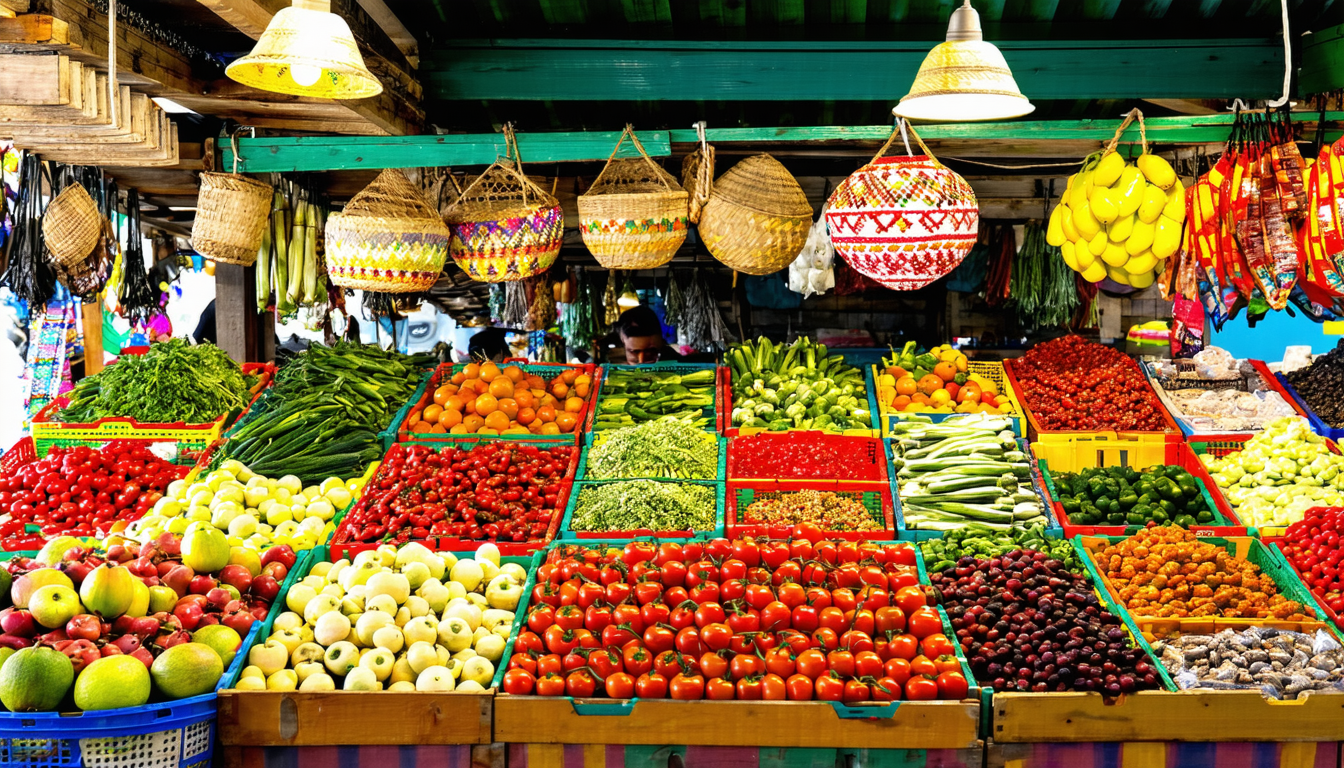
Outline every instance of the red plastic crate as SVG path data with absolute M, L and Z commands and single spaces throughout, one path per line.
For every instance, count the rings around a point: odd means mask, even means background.
M 1028 437 L 1033 441 L 1049 435 L 1095 434 L 1099 431 L 1075 430 L 1048 430 L 1042 429 L 1029 404 L 1026 391 L 1017 379 L 1015 372 L 1016 361 L 1012 359 L 1004 360 L 1004 371 L 1010 385 L 1015 393 L 1028 424 Z M 1165 430 L 1157 431 L 1137 430 L 1114 432 L 1122 437 L 1129 435 L 1164 435 L 1169 442 L 1180 442 L 1183 438 L 1180 428 L 1145 378 L 1145 387 L 1159 408 L 1166 426 Z
M 1337 627 L 1344 629 L 1344 618 L 1330 608 L 1323 597 L 1312 590 L 1300 571 L 1283 549 L 1284 537 L 1277 536 L 1263 539 L 1264 543 L 1270 546 L 1273 551 L 1286 562 L 1296 576 L 1312 595 L 1317 607 Z M 1344 509 L 1338 508 L 1312 508 L 1331 511 L 1344 513 Z
M 571 447 L 571 455 L 557 500 L 557 506 L 542 542 L 495 542 L 502 555 L 518 556 L 530 554 L 544 547 L 555 539 L 573 488 L 573 479 L 576 473 L 581 451 L 575 444 L 538 441 L 517 441 L 522 445 L 530 444 L 546 449 L 562 446 Z M 345 541 L 341 540 L 349 535 L 351 525 L 348 521 L 352 514 L 365 506 L 370 498 L 366 492 L 343 517 L 333 534 L 329 545 L 334 557 L 351 557 L 361 551 L 376 548 L 380 543 Z M 411 539 L 436 549 L 458 551 L 472 549 L 489 540 L 475 540 L 449 536 L 435 536 L 425 539 Z M 453 435 L 451 440 L 444 440 L 426 447 L 439 452 L 446 448 L 461 447 L 468 449 L 473 446 L 495 441 L 488 436 Z M 382 479 L 382 472 L 387 463 L 383 463 L 369 485 L 373 485 Z
M 729 539 L 745 536 L 777 538 L 788 538 L 793 526 L 739 523 L 746 509 L 738 504 L 744 490 L 754 495 L 762 493 L 786 493 L 808 490 L 828 491 L 860 495 L 875 494 L 879 500 L 882 528 L 862 531 L 837 531 L 823 528 L 823 534 L 828 538 L 838 538 L 848 540 L 895 540 L 894 505 L 889 484 L 881 486 L 832 480 L 729 481 L 726 490 L 726 534 Z
M 889 463 L 881 438 L 842 435 L 817 431 L 790 431 L 786 432 L 762 432 L 750 435 L 739 435 L 728 440 L 726 477 L 731 480 L 833 480 L 887 485 L 890 475 Z M 761 467 L 762 460 L 774 452 L 795 444 L 805 447 L 814 446 L 848 455 L 850 477 L 805 475 L 801 470 L 793 474 L 781 474 Z

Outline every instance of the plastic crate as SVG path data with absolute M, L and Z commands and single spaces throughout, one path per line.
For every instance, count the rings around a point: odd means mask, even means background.
M 713 435 L 717 442 L 718 460 L 715 478 L 682 478 L 646 477 L 600 478 L 600 480 L 639 479 L 676 480 L 690 479 L 721 482 L 726 478 L 725 468 L 727 449 L 727 442 L 724 438 Z M 579 461 L 577 474 L 574 479 L 581 480 L 598 480 L 599 478 L 590 478 L 587 473 L 588 467 L 588 459 L 590 451 L 604 440 L 603 432 L 594 433 L 592 443 L 583 446 Z
M 576 365 L 545 363 L 524 363 L 513 361 L 507 361 L 499 366 L 518 365 L 526 374 L 534 374 L 548 380 L 566 369 L 574 369 L 593 378 L 589 394 L 581 411 L 576 414 L 577 421 L 574 432 L 554 435 L 485 435 L 412 432 L 409 425 L 409 416 L 432 403 L 433 392 L 465 367 L 464 363 L 441 363 L 417 391 L 417 395 L 398 414 L 399 421 L 394 421 L 397 442 L 419 443 L 432 446 L 464 437 L 477 437 L 495 440 L 512 440 L 564 442 L 578 443 L 592 414 L 592 406 L 601 382 L 602 368 L 591 364 Z
M 1190 528 L 1196 536 L 1236 537 L 1249 535 L 1246 527 L 1242 525 L 1196 455 L 1184 443 L 1163 443 L 1164 454 L 1162 459 L 1145 463 L 1139 462 L 1110 461 L 1126 452 L 1100 448 L 1097 452 L 1098 462 L 1071 470 L 1053 470 L 1057 472 L 1076 472 L 1083 468 L 1129 466 L 1139 469 L 1155 465 L 1176 465 L 1190 472 L 1199 485 L 1207 508 L 1214 514 L 1214 522 Z M 1142 525 L 1071 525 L 1059 500 L 1052 475 L 1052 467 L 1047 459 L 1035 454 L 1047 502 L 1063 529 L 1065 537 L 1080 535 L 1106 535 L 1123 536 L 1136 532 Z M 1031 447 L 1034 454 L 1044 445 L 1048 450 L 1049 444 L 1035 443 Z
M 1315 608 L 1330 622 L 1337 628 L 1344 629 L 1344 619 L 1341 619 L 1340 615 L 1331 609 L 1323 597 L 1307 586 L 1307 591 L 1311 593 Z M 1300 570 L 1296 567 L 1283 550 L 1281 545 L 1283 540 L 1280 538 L 1265 542 L 1282 561 L 1286 563 L 1305 588 L 1307 583 Z
M 1141 363 L 1145 375 L 1153 386 L 1158 396 L 1187 440 L 1199 439 L 1206 435 L 1226 433 L 1226 430 L 1213 431 L 1209 430 L 1201 431 L 1192 425 L 1171 397 L 1169 390 L 1178 391 L 1185 389 L 1216 389 L 1220 387 L 1187 385 L 1194 381 L 1203 381 L 1192 379 L 1177 379 L 1174 383 L 1182 386 L 1174 387 L 1164 386 L 1164 380 L 1170 385 L 1170 380 L 1159 379 L 1155 376 L 1149 363 L 1145 361 Z M 1255 372 L 1233 381 L 1243 382 L 1243 386 L 1235 387 L 1240 391 L 1255 392 L 1264 391 L 1276 393 L 1296 412 L 1300 414 L 1301 410 L 1280 384 L 1274 374 L 1270 372 L 1264 362 L 1256 360 L 1246 360 Z M 1205 381 L 1206 384 L 1221 384 L 1224 380 Z M 1243 430 L 1248 434 L 1259 432 L 1259 428 Z M 1223 385 L 1222 389 L 1232 388 Z
M 1308 404 L 1292 386 L 1284 375 L 1280 373 L 1275 375 L 1277 381 L 1289 398 L 1291 403 L 1307 418 L 1314 432 L 1335 441 L 1344 439 L 1344 428 L 1334 428 L 1327 424 L 1313 412 Z
M 721 365 L 718 370 L 720 393 L 719 400 L 722 404 L 719 415 L 719 425 L 720 433 L 727 437 L 769 432 L 772 430 L 756 427 L 735 427 L 732 423 L 733 394 L 731 384 L 731 368 Z M 870 437 L 881 437 L 881 418 L 877 408 L 872 369 L 868 367 L 864 374 L 866 395 L 870 419 L 870 427 L 849 429 L 839 432 L 830 432 L 827 434 L 841 434 L 849 436 Z M 801 431 L 789 429 L 784 431 Z
M 533 445 L 539 448 L 547 449 L 564 446 L 573 448 L 557 500 L 557 510 L 542 541 L 538 542 L 495 542 L 502 555 L 517 556 L 529 555 L 556 538 L 563 518 L 559 510 L 565 510 L 572 492 L 573 481 L 581 454 L 577 445 L 541 440 L 515 441 L 518 445 Z M 342 541 L 343 536 L 349 536 L 349 526 L 345 525 L 346 516 L 364 501 L 362 493 L 344 510 L 340 511 L 334 519 L 336 528 L 329 540 L 329 549 L 339 557 L 350 557 L 363 550 L 375 548 L 380 542 L 364 542 Z M 449 536 L 435 536 L 424 539 L 412 539 L 433 549 L 452 551 L 471 549 L 489 540 L 472 540 Z M 488 436 L 452 435 L 454 439 L 439 441 L 427 447 L 440 452 L 445 448 L 467 448 L 495 441 Z M 372 467 L 377 467 L 379 471 L 371 475 L 369 482 L 376 482 L 380 477 L 382 462 L 376 462 Z
M 1129 430 L 1123 431 L 1043 430 L 1028 404 L 1025 390 L 1017 379 L 1014 369 L 1016 363 L 1012 360 L 1005 360 L 1003 364 L 1005 376 L 1026 421 L 1027 435 L 1033 441 L 1060 436 L 1083 436 L 1103 434 L 1117 434 L 1123 437 L 1159 436 L 1168 441 L 1179 441 L 1181 437 L 1181 430 L 1151 386 L 1147 390 L 1153 395 L 1155 403 L 1160 406 L 1160 413 L 1167 427 L 1160 431 Z
M 726 490 L 726 535 L 730 538 L 748 536 L 778 538 L 788 538 L 793 524 L 772 525 L 747 523 L 742 520 L 747 508 L 756 500 L 806 490 L 833 492 L 859 501 L 866 509 L 871 520 L 878 525 L 877 529 L 857 531 L 842 531 L 823 529 L 824 537 L 851 540 L 872 540 L 883 541 L 895 539 L 895 513 L 891 488 L 832 480 L 814 480 L 780 481 L 756 480 L 752 481 L 729 481 Z
M 1195 456 L 1207 454 L 1217 458 L 1222 458 L 1242 450 L 1244 443 L 1254 436 L 1250 434 L 1239 433 L 1235 434 L 1205 435 L 1196 440 L 1191 440 L 1188 444 Z M 1283 536 L 1287 526 L 1265 526 L 1247 529 L 1256 531 L 1256 535 L 1262 538 L 1270 538 Z M 1332 452 L 1339 454 L 1341 448 L 1333 441 L 1327 439 L 1327 445 Z M 1221 498 L 1228 504 L 1228 510 L 1232 509 L 1231 504 L 1218 488 L 1216 497 Z M 1217 488 L 1210 475 L 1206 479 L 1211 492 Z M 1208 475 L 1207 468 L 1204 473 Z
M 129 417 L 108 417 L 88 423 L 68 423 L 51 421 L 52 416 L 69 405 L 69 399 L 64 397 L 55 398 L 32 419 L 30 430 L 39 455 L 45 455 L 51 445 L 100 444 L 115 439 L 134 439 L 177 443 L 181 446 L 203 451 L 223 434 L 224 430 L 237 418 L 246 413 L 270 385 L 277 367 L 272 363 L 245 363 L 240 367 L 245 375 L 261 375 L 261 380 L 249 403 L 237 412 L 225 413 L 214 421 L 206 424 L 166 423 L 141 423 Z
M 725 525 L 725 483 L 710 481 L 674 480 L 653 481 L 710 487 L 715 491 L 716 514 L 714 528 L 708 529 L 673 531 L 653 531 L 646 529 L 623 531 L 576 531 L 571 528 L 572 520 L 582 490 L 586 487 L 619 483 L 640 482 L 636 480 L 606 480 L 602 481 L 575 481 L 570 493 L 558 534 L 557 539 L 568 541 L 582 540 L 627 539 L 653 536 L 661 539 L 682 540 L 698 537 L 722 536 Z
M 864 484 L 888 484 L 891 473 L 881 440 L 877 438 L 841 435 L 816 431 L 792 431 L 781 433 L 764 432 L 731 438 L 727 442 L 726 478 L 734 480 L 836 480 Z M 786 474 L 759 466 L 762 459 L 795 443 L 802 443 L 804 448 L 818 446 L 841 453 L 846 457 L 847 477 L 815 476 L 802 473 Z
M 1282 596 L 1303 604 L 1306 614 L 1324 622 L 1325 615 L 1316 608 L 1316 602 L 1285 559 L 1278 556 L 1262 541 L 1249 537 L 1207 537 L 1202 542 L 1222 547 L 1239 560 L 1247 560 L 1256 565 L 1273 581 Z M 1125 540 L 1125 536 L 1092 536 L 1082 535 L 1072 539 L 1079 554 L 1099 584 L 1104 586 L 1111 603 L 1123 606 L 1116 587 L 1105 575 L 1094 555 L 1108 544 Z M 1208 617 L 1200 616 L 1180 620 L 1184 621 L 1213 622 L 1213 626 L 1224 628 L 1228 625 L 1261 625 L 1274 620 L 1267 619 Z M 1147 618 L 1165 618 L 1142 615 L 1126 608 L 1127 612 L 1137 620 Z
M 707 370 L 715 373 L 714 381 L 707 385 L 715 402 L 706 412 L 702 408 L 702 417 L 708 418 L 708 422 L 703 428 L 709 431 L 718 432 L 718 420 L 722 411 L 721 391 L 718 385 L 717 365 L 710 363 L 696 363 L 664 362 L 645 365 L 607 365 L 603 367 L 600 385 L 596 392 L 590 418 L 587 420 L 586 427 L 590 442 L 594 435 L 613 427 L 599 429 L 597 423 L 603 401 L 612 395 L 605 391 L 608 381 L 613 374 L 632 371 L 683 374 Z
M 1023 438 L 1026 434 L 1021 405 L 1015 393 L 1009 385 L 1005 376 L 1003 363 L 991 361 L 968 361 L 968 372 L 982 376 L 995 384 L 1000 394 L 1007 395 L 1012 406 L 1011 412 L 1004 415 L 1010 418 L 1014 434 Z M 906 413 L 891 411 L 890 404 L 882 401 L 876 394 L 876 379 L 883 374 L 879 366 L 875 365 L 869 370 L 874 389 L 874 400 L 878 405 L 883 437 L 889 437 L 895 424 L 911 418 L 926 419 L 934 423 L 939 423 L 952 416 L 959 415 L 955 413 Z

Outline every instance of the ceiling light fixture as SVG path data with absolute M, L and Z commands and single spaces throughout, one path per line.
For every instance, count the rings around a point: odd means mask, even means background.
M 910 91 L 892 110 L 895 115 L 913 120 L 948 122 L 969 122 L 1012 118 L 1030 114 L 1035 108 L 1020 91 L 1002 54 L 993 44 L 984 41 L 978 13 L 972 8 L 969 0 L 951 13 L 946 41 L 934 47 L 923 61 Z
M 295 0 L 293 5 L 276 12 L 250 54 L 228 64 L 226 75 L 237 82 L 263 90 L 291 95 L 335 99 L 361 99 L 378 95 L 383 89 L 381 83 L 367 69 L 350 30 L 344 19 L 330 12 L 330 0 Z

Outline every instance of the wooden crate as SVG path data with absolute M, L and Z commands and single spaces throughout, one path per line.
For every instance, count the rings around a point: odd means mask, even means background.
M 840 716 L 858 711 L 861 707 L 834 707 L 828 702 L 642 700 L 623 704 L 604 699 L 576 703 L 581 710 L 620 711 L 625 714 L 580 714 L 570 699 L 499 694 L 494 700 L 495 740 L 508 743 L 551 744 L 693 744 L 699 746 L 734 746 L 835 748 L 860 746 L 876 749 L 967 749 L 979 744 L 980 702 L 972 700 L 962 701 L 903 702 L 898 706 L 873 706 L 874 718 Z
M 1337 740 L 1344 731 L 1344 695 L 1321 694 L 1290 701 L 1271 701 L 1255 690 L 1238 691 L 1147 691 L 1126 695 L 1109 703 L 1098 693 L 994 693 L 991 738 L 997 743 L 1183 741 L 1220 742 L 1316 742 Z
M 218 739 L 223 746 L 433 745 L 492 743 L 493 693 L 349 692 L 245 691 L 229 690 L 219 693 Z

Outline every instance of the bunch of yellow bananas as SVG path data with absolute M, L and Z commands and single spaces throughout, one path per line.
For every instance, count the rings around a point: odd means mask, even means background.
M 1060 248 L 1066 264 L 1092 283 L 1109 276 L 1113 281 L 1138 288 L 1148 287 L 1165 268 L 1165 260 L 1175 255 L 1181 246 L 1186 207 L 1184 188 L 1170 164 L 1160 156 L 1144 153 L 1131 164 L 1115 151 L 1087 157 L 1080 172 L 1070 177 L 1063 197 L 1050 216 L 1046 236 L 1047 243 Z

